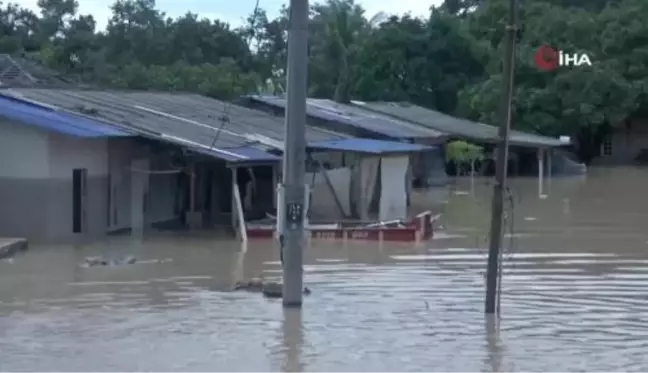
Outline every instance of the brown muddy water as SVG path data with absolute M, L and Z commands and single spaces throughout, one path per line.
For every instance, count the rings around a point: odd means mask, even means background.
M 648 198 L 648 169 L 595 169 L 585 178 L 556 178 L 544 187 L 545 198 L 539 198 L 536 179 L 512 179 L 514 209 L 508 213 L 512 235 L 507 239 L 499 329 L 484 320 L 483 309 L 485 245 L 490 189 L 482 180 L 462 180 L 450 190 L 434 190 L 417 195 L 417 205 L 443 211 L 443 230 L 433 241 L 421 246 L 366 244 L 347 245 L 317 244 L 306 249 L 305 281 L 313 291 L 301 311 L 283 310 L 280 301 L 263 299 L 259 294 L 225 292 L 236 279 L 254 276 L 279 277 L 276 247 L 268 243 L 252 243 L 243 254 L 240 244 L 219 240 L 207 234 L 179 235 L 149 234 L 143 242 L 123 237 L 84 247 L 33 247 L 27 254 L 0 264 L 0 371 L 508 371 L 648 371 Z M 84 257 L 97 254 L 136 255 L 143 263 L 110 268 L 80 268 Z

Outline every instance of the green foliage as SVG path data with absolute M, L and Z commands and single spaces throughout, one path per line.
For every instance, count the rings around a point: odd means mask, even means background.
M 518 45 L 515 80 L 514 103 L 512 110 L 514 128 L 552 136 L 566 135 L 577 138 L 605 132 L 613 125 L 631 115 L 647 103 L 646 88 L 648 81 L 648 25 L 638 21 L 637 15 L 648 15 L 648 2 L 637 0 L 603 1 L 546 1 L 526 2 L 522 12 L 524 34 Z M 459 94 L 458 115 L 497 125 L 500 105 L 501 77 L 501 43 L 506 12 L 506 1 L 494 0 L 477 10 L 471 17 L 470 28 L 474 35 L 482 34 L 491 45 L 494 56 L 488 69 L 490 74 L 476 84 L 465 86 Z M 543 44 L 550 45 L 570 53 L 587 53 L 594 65 L 575 68 L 563 67 L 551 72 L 540 71 L 534 66 L 533 55 L 537 47 Z M 586 144 L 597 149 L 597 144 Z
M 455 164 L 457 168 L 457 174 L 460 175 L 470 172 L 471 176 L 475 169 L 475 163 L 483 160 L 485 156 L 483 147 L 458 140 L 460 141 L 453 141 L 447 144 L 445 154 L 446 162 Z
M 484 160 L 484 152 L 483 147 L 459 140 L 460 141 L 453 141 L 447 144 L 446 149 L 446 162 L 469 163 Z
M 100 86 L 148 90 L 190 91 L 224 99 L 251 92 L 283 93 L 285 88 L 288 12 L 285 8 L 277 19 L 269 19 L 264 9 L 255 9 L 243 27 L 235 28 L 221 21 L 205 19 L 191 13 L 173 20 L 156 8 L 155 0 L 117 0 L 112 7 L 112 15 L 105 30 L 99 32 L 92 16 L 78 14 L 76 0 L 39 0 L 40 15 L 16 5 L 0 2 L 0 53 L 23 53 L 60 72 Z M 425 19 L 378 14 L 370 19 L 353 0 L 328 0 L 313 5 L 309 28 L 309 91 L 312 96 L 343 101 L 356 100 L 407 101 L 447 113 L 491 124 L 499 124 L 502 42 L 505 31 L 508 0 L 446 0 Z M 523 31 L 517 46 L 513 118 L 513 127 L 551 136 L 566 135 L 576 138 L 594 138 L 637 110 L 645 110 L 648 97 L 648 23 L 642 21 L 648 14 L 648 0 L 522 0 L 521 21 Z M 548 44 L 570 53 L 588 53 L 594 65 L 541 72 L 533 64 L 533 53 L 541 44 Z

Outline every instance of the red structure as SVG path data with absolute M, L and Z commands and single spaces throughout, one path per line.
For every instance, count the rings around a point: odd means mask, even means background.
M 416 243 L 433 238 L 433 226 L 438 216 L 434 216 L 429 210 L 418 215 L 407 222 L 398 226 L 379 225 L 379 223 L 362 226 L 358 226 L 344 227 L 339 224 L 311 224 L 308 231 L 311 239 L 324 240 L 351 240 L 374 241 L 409 242 Z M 247 234 L 250 239 L 269 239 L 273 238 L 275 234 L 276 226 L 272 225 L 262 226 L 256 225 L 247 227 Z

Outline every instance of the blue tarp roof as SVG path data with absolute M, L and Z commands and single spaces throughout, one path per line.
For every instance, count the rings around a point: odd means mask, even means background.
M 355 138 L 351 139 L 332 140 L 313 142 L 309 144 L 309 149 L 316 150 L 337 151 L 363 153 L 377 154 L 400 153 L 406 153 L 427 151 L 435 149 L 436 147 L 392 141 L 377 140 L 371 139 Z
M 101 137 L 121 137 L 134 135 L 117 128 L 97 121 L 78 116 L 56 111 L 46 107 L 38 106 L 10 97 L 0 95 L 0 116 L 27 124 L 40 127 L 49 130 L 73 136 L 90 138 Z

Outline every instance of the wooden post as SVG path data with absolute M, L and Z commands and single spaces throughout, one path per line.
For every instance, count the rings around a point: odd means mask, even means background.
M 506 35 L 504 57 L 501 102 L 501 122 L 499 127 L 496 166 L 496 182 L 493 195 L 489 250 L 487 268 L 485 310 L 485 314 L 494 314 L 499 311 L 497 305 L 499 283 L 500 255 L 501 245 L 503 238 L 503 226 L 504 198 L 506 190 L 509 138 L 509 133 L 511 118 L 512 94 L 514 81 L 515 51 L 515 39 L 517 32 L 517 0 L 509 0 L 509 18 L 506 27 Z
M 538 162 L 538 192 L 539 198 L 544 198 L 542 197 L 544 194 L 543 190 L 544 178 L 544 149 L 539 147 L 537 156 Z
M 232 178 L 231 189 L 232 190 L 231 194 L 232 198 L 231 209 L 231 223 L 235 233 L 238 238 L 237 221 L 237 209 L 235 195 L 237 187 L 237 175 L 238 167 L 231 167 Z
M 196 198 L 196 169 L 195 164 L 192 164 L 190 168 L 190 191 L 189 189 L 190 197 L 190 213 L 191 213 L 195 212 Z
M 273 206 L 276 210 L 278 207 L 277 191 L 278 185 L 278 173 L 277 166 L 273 164 L 272 169 L 272 184 L 275 192 L 273 194 Z
M 234 189 L 234 198 L 235 206 L 237 211 L 237 215 L 238 221 L 237 221 L 239 229 L 238 228 L 239 237 L 242 242 L 247 242 L 248 237 L 247 236 L 247 229 L 245 221 L 244 212 L 242 201 L 238 184 L 235 184 Z
M 551 187 L 552 173 L 552 163 L 553 149 L 549 148 L 548 150 L 547 148 L 547 179 L 549 188 Z

